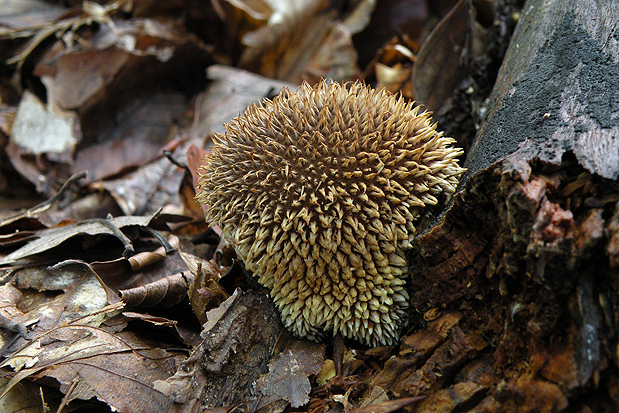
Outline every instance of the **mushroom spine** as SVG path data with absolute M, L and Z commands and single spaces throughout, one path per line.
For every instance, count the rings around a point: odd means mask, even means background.
M 269 288 L 285 326 L 298 336 L 317 340 L 328 330 L 370 345 L 394 344 L 407 322 L 408 296 L 406 285 L 409 269 L 404 253 L 418 232 L 420 223 L 428 220 L 434 207 L 447 201 L 453 194 L 463 170 L 456 159 L 463 151 L 452 146 L 455 141 L 438 132 L 428 112 L 421 112 L 415 104 L 383 90 L 374 90 L 358 82 L 345 85 L 321 82 L 312 87 L 304 82 L 294 93 L 285 89 L 273 99 L 252 106 L 226 126 L 227 133 L 216 135 L 213 151 L 204 159 L 196 200 L 207 205 L 206 221 L 220 227 L 223 235 L 235 248 L 238 256 L 265 287 Z

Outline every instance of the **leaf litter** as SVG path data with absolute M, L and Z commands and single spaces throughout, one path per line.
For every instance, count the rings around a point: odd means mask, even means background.
M 177 411 L 307 411 L 388 412 L 403 408 L 430 411 L 444 405 L 457 410 L 469 400 L 478 400 L 487 387 L 471 374 L 460 373 L 457 383 L 448 383 L 433 371 L 453 376 L 460 365 L 482 353 L 486 343 L 479 337 L 458 327 L 460 316 L 448 313 L 402 339 L 400 346 L 367 349 L 349 341 L 341 352 L 330 340 L 320 344 L 291 338 L 283 327 L 269 297 L 256 286 L 215 228 L 206 228 L 200 207 L 193 200 L 197 166 L 212 143 L 212 135 L 251 104 L 276 95 L 283 86 L 292 89 L 302 80 L 350 81 L 360 78 L 410 98 L 423 97 L 421 69 L 447 97 L 454 87 L 439 79 L 461 69 L 449 63 L 458 57 L 450 46 L 451 37 L 471 39 L 471 9 L 461 31 L 455 26 L 431 38 L 440 54 L 431 59 L 418 52 L 436 18 L 447 15 L 455 1 L 437 1 L 432 10 L 424 0 L 396 0 L 382 7 L 372 0 L 345 2 L 322 1 L 220 0 L 199 4 L 184 0 L 164 4 L 147 0 L 86 2 L 72 1 L 69 9 L 40 0 L 8 2 L 0 12 L 0 58 L 8 62 L 7 73 L 0 74 L 0 144 L 4 150 L 0 162 L 0 202 L 24 197 L 25 209 L 0 211 L 0 271 L 0 330 L 2 341 L 2 369 L 8 379 L 2 390 L 6 411 L 92 406 L 124 412 Z M 21 398 L 21 389 L 29 389 L 29 398 Z

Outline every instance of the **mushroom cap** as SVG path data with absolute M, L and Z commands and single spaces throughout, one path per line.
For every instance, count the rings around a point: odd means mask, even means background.
M 235 248 L 238 256 L 263 286 L 268 287 L 285 326 L 298 336 L 318 340 L 327 330 L 372 346 L 395 343 L 407 321 L 408 295 L 406 288 L 408 265 L 404 253 L 418 232 L 418 223 L 429 219 L 434 205 L 445 203 L 453 194 L 463 170 L 455 159 L 463 152 L 451 146 L 455 141 L 437 132 L 428 112 L 419 113 L 418 106 L 386 91 L 372 89 L 358 82 L 342 86 L 336 83 L 321 82 L 313 87 L 304 83 L 293 93 L 285 89 L 275 98 L 247 108 L 244 114 L 226 125 L 227 133 L 216 135 L 214 151 L 205 157 L 196 199 L 207 206 L 206 221 L 220 227 L 223 235 Z

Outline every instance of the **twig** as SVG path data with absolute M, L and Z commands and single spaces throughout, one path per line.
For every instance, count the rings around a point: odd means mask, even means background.
M 57 413 L 61 413 L 64 408 L 69 400 L 69 398 L 72 393 L 77 386 L 79 382 L 77 378 L 72 382 L 70 387 L 62 400 L 60 405 L 57 410 Z
M 149 227 L 141 227 L 140 229 L 146 232 L 157 239 L 157 240 L 164 248 L 167 255 L 173 254 L 175 252 L 175 248 L 157 231 Z
M 94 218 L 90 221 L 96 222 L 107 228 L 112 231 L 114 236 L 120 240 L 124 246 L 123 258 L 127 258 L 134 255 L 135 251 L 132 242 L 121 230 L 121 229 L 108 219 L 98 218 Z

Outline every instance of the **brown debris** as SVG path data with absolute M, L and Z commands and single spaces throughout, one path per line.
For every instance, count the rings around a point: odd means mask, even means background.
M 284 399 L 289 402 L 291 407 L 296 408 L 303 406 L 309 402 L 309 394 L 311 390 L 311 384 L 308 376 L 318 374 L 324 361 L 325 346 L 320 344 L 303 342 L 296 340 L 291 342 L 285 350 L 274 358 L 269 364 L 269 373 L 257 380 L 256 387 L 266 398 Z
M 457 412 L 619 412 L 618 346 L 619 328 L 619 166 L 616 113 L 617 53 L 614 31 L 619 9 L 577 0 L 528 0 L 520 15 L 521 0 L 261 1 L 237 0 L 157 2 L 153 0 L 67 1 L 22 0 L 7 2 L 0 13 L 0 56 L 5 63 L 0 75 L 0 259 L 22 257 L 1 267 L 0 337 L 4 362 L 2 407 L 8 411 L 114 409 L 121 411 L 252 412 Z M 213 132 L 226 133 L 222 125 L 264 97 L 273 98 L 285 83 L 222 64 L 243 66 L 271 76 L 313 84 L 322 78 L 354 81 L 366 62 L 366 82 L 411 96 L 415 84 L 422 103 L 438 109 L 434 119 L 469 151 L 464 182 L 448 208 L 437 216 L 444 197 L 426 217 L 419 217 L 405 258 L 408 275 L 401 274 L 410 298 L 392 344 L 368 349 L 354 340 L 328 339 L 325 346 L 303 340 L 290 341 L 268 296 L 266 289 L 247 276 L 221 229 L 201 221 L 160 226 L 146 219 L 158 210 L 201 216 L 185 164 L 194 169 L 213 142 Z M 157 284 L 157 303 L 176 285 L 175 307 L 129 312 L 118 299 L 117 291 L 141 287 L 147 301 Z M 179 254 L 155 252 L 159 230 L 180 236 Z M 492 96 L 488 97 L 515 21 L 519 26 Z M 88 184 L 62 186 L 71 173 L 89 169 Z M 477 25 L 482 22 L 494 38 L 482 55 L 472 43 L 484 44 L 484 33 Z M 125 224 L 105 226 L 106 216 L 127 215 Z M 458 3 L 417 53 L 425 34 Z M 368 227 L 354 229 L 349 239 L 364 240 Z M 304 235 L 301 218 L 288 233 Z M 252 183 L 259 192 L 267 175 Z M 263 149 L 252 147 L 254 162 Z M 325 144 L 340 153 L 346 146 Z M 379 196 L 364 188 L 371 202 Z M 315 303 L 305 300 L 300 313 Z M 279 237 L 265 234 L 264 244 Z M 243 289 L 226 301 L 239 284 Z M 187 293 L 195 315 L 185 303 Z
M 207 321 L 202 332 L 203 341 L 172 377 L 155 383 L 155 388 L 172 398 L 177 402 L 171 411 L 180 412 L 191 412 L 193 406 L 199 406 L 203 409 L 227 406 L 237 406 L 248 409 L 260 402 L 259 398 L 254 395 L 254 383 L 260 376 L 268 371 L 268 363 L 271 358 L 282 327 L 272 302 L 266 297 L 254 292 L 243 293 L 238 290 L 219 307 L 207 313 Z
M 448 340 L 437 349 L 421 368 L 409 376 L 397 382 L 393 390 L 394 394 L 410 396 L 415 396 L 425 394 L 429 391 L 435 391 L 467 360 L 473 358 L 482 350 L 487 346 L 480 335 L 472 332 L 465 333 L 457 326 L 453 328 Z
M 189 286 L 187 278 L 181 273 L 168 276 L 154 282 L 127 290 L 120 290 L 119 292 L 122 302 L 131 307 L 146 308 L 153 307 L 164 308 L 174 306 L 186 298 Z
M 414 410 L 417 413 L 436 413 L 456 411 L 470 405 L 474 405 L 488 390 L 488 386 L 483 386 L 473 382 L 465 382 L 463 383 L 457 383 L 451 386 L 436 392 L 424 399 Z

